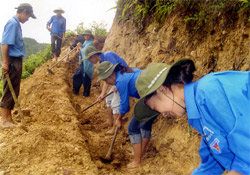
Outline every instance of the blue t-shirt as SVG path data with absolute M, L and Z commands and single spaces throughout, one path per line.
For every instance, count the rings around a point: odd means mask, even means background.
M 101 58 L 100 64 L 101 63 L 105 61 L 108 61 L 112 63 L 113 64 L 121 63 L 122 66 L 124 66 L 128 67 L 127 62 L 126 64 L 125 60 L 115 53 L 111 51 L 106 52 L 100 54 Z
M 92 80 L 94 73 L 94 64 L 88 61 L 88 59 L 84 60 L 83 61 L 83 71 L 84 77 L 86 73 L 90 79 L 91 78 Z M 89 46 L 93 46 L 93 42 L 92 40 L 88 40 L 87 42 L 86 40 L 82 46 L 81 52 L 80 53 L 79 62 L 81 62 L 82 58 L 86 57 L 85 56 L 85 49 Z
M 22 32 L 21 26 L 17 16 L 15 16 L 9 20 L 5 26 L 4 29 L 2 36 L 2 45 L 8 45 L 8 55 L 11 56 L 16 57 L 25 56 L 25 46 L 23 41 Z
M 51 31 L 55 33 L 61 37 L 63 37 L 63 33 L 66 32 L 66 20 L 63 16 L 59 17 L 57 15 L 53 15 L 55 16 L 52 16 L 50 20 L 47 22 L 47 26 L 48 25 L 50 26 L 52 22 L 52 24 Z M 49 35 L 54 36 L 56 36 L 52 33 Z
M 129 110 L 130 109 L 129 102 L 129 97 L 131 97 L 140 98 L 136 88 L 135 85 L 136 80 L 138 77 L 138 76 L 142 70 L 133 68 L 133 71 L 135 72 L 128 73 L 124 73 L 122 76 L 119 70 L 116 75 L 116 80 L 115 85 L 119 93 L 120 97 L 120 106 L 119 108 L 120 114 L 126 114 Z
M 201 162 L 199 168 L 194 170 L 193 175 L 215 175 L 222 174 L 225 169 L 229 171 L 234 170 L 243 174 L 250 174 L 250 72 L 228 71 L 226 72 L 221 72 L 209 74 L 198 81 L 185 85 L 184 92 L 187 112 L 189 123 L 203 136 L 202 139 L 199 152 L 201 158 Z

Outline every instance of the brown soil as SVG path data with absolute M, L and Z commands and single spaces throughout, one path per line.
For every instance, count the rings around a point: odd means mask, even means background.
M 181 144 L 187 142 L 187 138 L 194 137 L 187 134 L 187 123 L 183 120 L 178 121 L 172 120 L 167 121 L 161 120 L 155 121 L 160 124 L 162 129 L 166 121 L 170 124 L 176 123 L 180 124 L 180 133 L 177 133 L 173 130 L 166 145 L 156 144 L 161 146 L 162 151 L 158 152 L 152 141 L 144 157 L 144 161 L 142 166 L 136 169 L 127 170 L 126 166 L 132 159 L 132 148 L 130 144 L 127 132 L 127 121 L 124 126 L 118 133 L 112 153 L 111 159 L 106 159 L 105 157 L 108 151 L 113 135 L 106 135 L 108 128 L 103 129 L 103 124 L 107 117 L 105 102 L 95 105 L 82 113 L 81 111 L 94 102 L 100 93 L 101 89 L 95 78 L 92 82 L 92 87 L 90 97 L 84 97 L 81 95 L 73 95 L 71 91 L 72 89 L 72 75 L 77 66 L 78 53 L 74 53 L 69 57 L 69 61 L 60 63 L 57 67 L 53 68 L 54 75 L 50 74 L 46 69 L 55 63 L 50 61 L 38 68 L 32 76 L 22 82 L 21 87 L 21 92 L 19 99 L 22 109 L 27 109 L 32 110 L 30 114 L 24 118 L 23 124 L 28 130 L 28 132 L 19 127 L 12 129 L 6 129 L 1 131 L 0 167 L 2 174 L 60 174 L 72 172 L 74 174 L 157 174 L 162 171 L 168 174 L 181 174 L 182 170 L 177 169 L 179 166 L 184 167 L 190 162 L 194 161 L 195 157 L 188 157 L 184 155 L 186 151 Z M 20 117 L 15 109 L 13 113 L 16 121 L 20 121 Z M 179 156 L 183 156 L 184 163 L 176 163 Z M 154 132 L 152 138 L 162 137 Z M 170 157 L 171 162 L 166 163 L 165 157 Z M 132 116 L 132 109 L 128 114 L 129 120 Z M 178 141 L 174 135 L 180 135 L 181 139 Z M 77 107 L 77 103 L 81 108 L 80 113 Z M 185 130 L 185 135 L 181 134 L 181 130 Z M 178 147 L 178 151 L 173 151 L 174 147 Z M 68 52 L 68 49 L 64 49 L 64 53 Z M 132 105 L 135 101 L 131 99 Z M 83 93 L 81 88 L 80 94 Z
M 82 88 L 78 96 L 72 94 L 72 76 L 77 68 L 78 53 L 74 52 L 68 59 L 52 69 L 54 75 L 48 73 L 47 68 L 51 67 L 55 62 L 49 61 L 36 70 L 32 76 L 22 82 L 19 100 L 22 109 L 28 109 L 32 112 L 24 118 L 23 125 L 28 129 L 28 133 L 20 127 L 13 129 L 2 130 L 0 136 L 0 174 L 13 175 L 42 175 L 47 174 L 51 175 L 70 174 L 78 175 L 89 174 L 150 174 L 183 175 L 190 174 L 194 168 L 198 167 L 200 160 L 198 152 L 200 137 L 195 130 L 191 127 L 191 136 L 188 130 L 188 123 L 185 117 L 181 119 L 171 118 L 167 120 L 159 116 L 153 126 L 152 138 L 147 151 L 143 157 L 143 164 L 139 168 L 127 170 L 126 166 L 131 160 L 132 148 L 130 144 L 127 132 L 127 121 L 119 132 L 112 153 L 111 160 L 106 160 L 105 157 L 113 137 L 105 134 L 109 128 L 102 128 L 107 116 L 105 102 L 95 105 L 84 112 L 80 114 L 78 108 L 80 104 L 81 110 L 94 103 L 101 91 L 100 83 L 96 83 L 96 75 L 93 80 L 90 97 L 82 97 Z M 226 18 L 214 25 L 199 33 L 189 33 L 179 13 L 166 19 L 165 25 L 159 28 L 152 24 L 147 27 L 139 35 L 137 28 L 131 24 L 119 23 L 117 15 L 110 32 L 105 42 L 104 51 L 112 50 L 122 56 L 131 67 L 144 68 L 151 62 L 165 62 L 170 64 L 182 57 L 188 57 L 195 61 L 197 68 L 195 80 L 209 72 L 235 69 L 240 70 L 249 70 L 249 49 L 250 43 L 249 39 L 250 31 L 246 16 L 240 16 L 228 28 L 222 27 L 227 23 Z M 130 119 L 133 114 L 133 106 L 137 99 L 130 98 L 131 110 L 126 116 Z M 20 117 L 14 111 L 15 121 L 20 121 Z M 61 55 L 65 55 L 70 49 L 65 47 Z

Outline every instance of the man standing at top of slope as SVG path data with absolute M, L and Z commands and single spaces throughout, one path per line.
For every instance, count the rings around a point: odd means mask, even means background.
M 57 61 L 57 57 L 59 57 L 61 52 L 61 47 L 62 43 L 65 39 L 66 25 L 66 20 L 62 15 L 63 12 L 64 14 L 64 10 L 61 8 L 59 8 L 54 10 L 54 11 L 56 14 L 57 15 L 52 16 L 50 20 L 47 23 L 47 28 L 51 33 L 50 32 L 51 38 L 51 47 L 54 58 L 54 59 L 52 60 Z M 52 27 L 49 26 L 52 24 Z M 55 43 L 56 41 L 56 45 L 55 47 Z
M 20 23 L 25 23 L 31 17 L 37 19 L 33 13 L 33 9 L 31 5 L 27 3 L 23 3 L 16 7 L 17 11 L 16 15 L 11 18 L 7 23 L 4 28 L 2 36 L 2 44 L 1 48 L 3 61 L 2 68 L 2 72 L 4 75 L 3 83 L 4 83 L 3 91 L 3 95 L 0 103 L 2 119 L 0 123 L 0 127 L 3 128 L 13 127 L 15 126 L 14 122 L 12 118 L 11 111 L 14 107 L 14 100 L 10 91 L 5 75 L 8 73 L 14 89 L 16 96 L 18 97 L 20 89 L 20 84 L 22 72 L 22 59 L 25 54 L 25 48 L 22 35 L 22 31 Z

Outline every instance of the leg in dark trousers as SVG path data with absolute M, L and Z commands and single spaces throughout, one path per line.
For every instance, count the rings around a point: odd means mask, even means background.
M 54 57 L 56 60 L 56 36 L 51 36 L 51 49 Z
M 81 86 L 83 83 L 83 63 L 81 63 L 78 68 L 74 74 L 72 78 L 73 80 L 73 93 L 77 95 L 79 94 L 79 89 L 80 91 Z
M 87 96 L 86 97 L 90 95 L 91 81 L 91 80 L 87 74 L 86 73 L 83 79 L 84 90 L 83 95 L 83 96 Z
M 56 37 L 57 46 L 56 47 L 56 56 L 59 57 L 61 52 L 61 50 L 62 40 L 58 37 Z

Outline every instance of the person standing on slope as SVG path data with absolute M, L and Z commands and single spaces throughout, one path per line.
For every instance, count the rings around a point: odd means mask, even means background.
M 3 83 L 3 93 L 2 98 L 0 103 L 2 120 L 1 119 L 0 127 L 4 128 L 11 127 L 15 126 L 14 122 L 12 118 L 11 111 L 14 107 L 14 100 L 10 91 L 5 75 L 8 73 L 14 90 L 17 97 L 18 97 L 20 89 L 20 84 L 22 72 L 22 59 L 25 55 L 25 48 L 22 35 L 22 31 L 20 23 L 24 23 L 29 20 L 30 17 L 37 19 L 33 12 L 33 9 L 31 5 L 27 3 L 23 3 L 16 7 L 17 11 L 16 15 L 9 20 L 5 26 L 3 31 L 2 38 L 1 48 L 3 61 L 2 66 L 2 72 L 4 76 Z
M 51 38 L 51 47 L 54 59 L 52 60 L 57 61 L 57 57 L 59 57 L 61 52 L 61 47 L 62 43 L 65 39 L 66 25 L 66 20 L 62 15 L 63 12 L 64 14 L 64 10 L 61 8 L 59 8 L 54 10 L 54 13 L 56 13 L 56 15 L 52 16 L 50 20 L 47 23 L 47 28 L 51 33 L 50 32 Z M 51 25 L 52 23 L 52 27 L 50 27 Z

